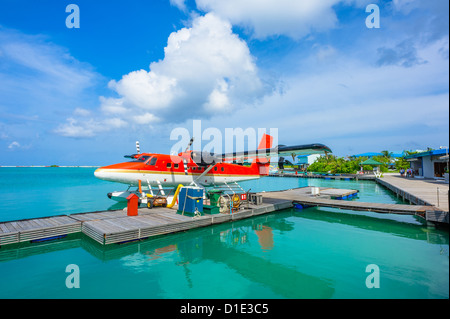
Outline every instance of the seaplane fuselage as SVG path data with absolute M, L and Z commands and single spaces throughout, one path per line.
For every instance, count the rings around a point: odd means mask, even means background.
M 138 186 L 140 180 L 143 185 L 157 186 L 161 185 L 170 187 L 180 185 L 178 184 L 188 185 L 192 183 L 198 184 L 203 186 L 218 185 L 231 182 L 237 182 L 256 179 L 269 174 L 269 160 L 265 158 L 257 159 L 247 166 L 239 164 L 222 162 L 206 165 L 198 164 L 191 159 L 190 152 L 178 154 L 178 156 L 173 155 L 146 153 L 141 154 L 134 160 L 98 168 L 94 174 L 98 178 L 103 180 Z

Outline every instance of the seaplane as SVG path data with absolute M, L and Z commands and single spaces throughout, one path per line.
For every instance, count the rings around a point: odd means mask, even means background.
M 153 197 L 154 190 L 160 192 L 165 196 L 164 189 L 170 188 L 174 189 L 180 186 L 197 186 L 203 188 L 234 184 L 244 181 L 258 179 L 263 176 L 269 175 L 271 157 L 278 157 L 279 168 L 283 166 L 285 156 L 290 156 L 294 159 L 296 155 L 315 154 L 324 154 L 331 153 L 330 148 L 322 144 L 312 144 L 292 146 L 279 145 L 272 148 L 273 137 L 264 133 L 256 150 L 218 154 L 189 150 L 194 140 L 192 137 L 185 151 L 176 155 L 149 153 L 140 153 L 138 141 L 136 143 L 137 153 L 124 156 L 128 161 L 98 168 L 94 173 L 95 177 L 107 181 L 122 183 L 130 186 L 126 191 L 108 193 L 108 197 L 117 201 L 125 201 L 127 196 L 133 192 L 145 200 L 142 189 L 144 185 L 149 191 Z M 138 190 L 131 190 L 132 187 L 138 187 Z

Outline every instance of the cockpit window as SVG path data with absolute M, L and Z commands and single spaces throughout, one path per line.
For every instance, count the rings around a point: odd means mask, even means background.
M 140 157 L 135 160 L 139 162 L 144 162 L 148 160 L 151 156 L 147 156 L 144 155 L 140 156 Z
M 155 165 L 157 161 L 157 157 L 152 157 L 151 160 L 150 159 L 147 163 L 147 165 Z

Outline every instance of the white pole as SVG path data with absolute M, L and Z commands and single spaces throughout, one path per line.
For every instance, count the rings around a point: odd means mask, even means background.
M 439 208 L 439 187 L 437 187 L 437 205 Z

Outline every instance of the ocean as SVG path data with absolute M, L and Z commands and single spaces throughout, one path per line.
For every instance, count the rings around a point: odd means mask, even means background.
M 0 248 L 0 298 L 116 298 L 189 299 L 203 298 L 240 299 L 279 299 L 318 298 L 322 299 L 411 298 L 449 298 L 449 230 L 427 226 L 419 217 L 348 211 L 330 208 L 309 208 L 301 210 L 291 209 L 238 221 L 201 228 L 131 243 L 102 246 L 82 234 L 70 235 L 63 239 L 48 242 L 7 245 Z M 0 168 L 0 221 L 123 208 L 125 204 L 118 204 L 106 197 L 107 192 L 126 189 L 126 186 L 96 179 L 93 174 L 95 168 Z M 299 178 L 264 177 L 258 180 L 241 183 L 242 188 L 257 192 L 307 186 L 313 186 L 358 189 L 357 201 L 389 203 L 404 203 L 389 191 L 372 181 L 341 181 Z M 70 288 L 67 281 L 71 274 L 68 270 L 72 264 L 77 267 L 79 288 Z

